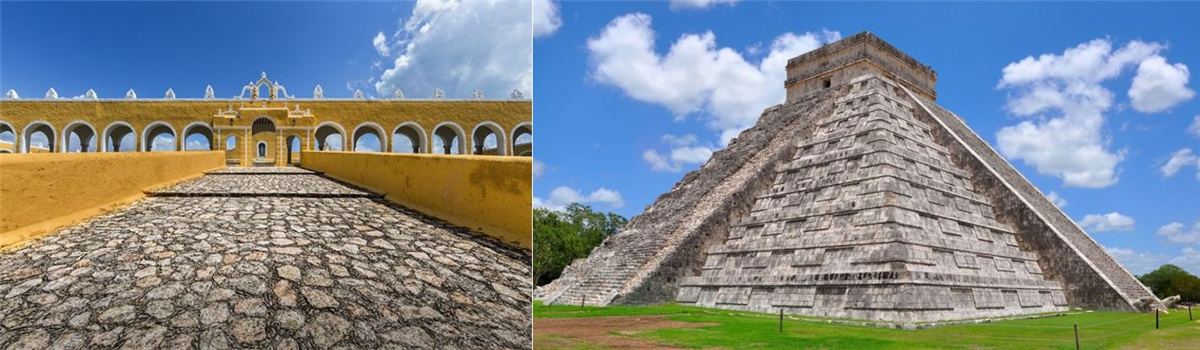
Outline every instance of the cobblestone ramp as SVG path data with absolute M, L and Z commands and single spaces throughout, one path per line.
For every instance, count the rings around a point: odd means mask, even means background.
M 380 195 L 339 183 L 311 172 L 237 173 L 230 172 L 210 175 L 147 193 L 152 196 L 193 197 L 250 197 L 257 196 L 280 197 L 303 197 L 326 198 L 340 197 L 355 198 L 380 198 Z
M 233 175 L 246 174 L 320 174 L 319 172 L 297 167 L 228 167 L 206 172 L 206 174 L 215 175 L 231 174 Z
M 531 347 L 530 269 L 528 253 L 410 210 L 367 198 L 323 197 L 304 198 L 262 195 L 250 197 L 226 196 L 154 196 L 14 250 L 0 252 L 0 344 L 2 349 L 90 349 L 371 348 L 465 348 L 494 349 Z M 206 176 L 174 188 L 193 192 L 218 193 L 233 188 L 271 194 L 299 190 L 345 194 L 352 189 L 315 175 L 243 175 L 239 176 Z

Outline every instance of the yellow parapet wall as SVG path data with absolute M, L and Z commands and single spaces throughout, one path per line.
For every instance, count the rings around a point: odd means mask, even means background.
M 506 242 L 514 242 L 527 249 L 531 249 L 532 235 L 532 168 L 531 157 L 462 156 L 336 152 L 304 152 L 301 157 L 301 167 L 323 172 L 331 177 L 384 194 L 388 200 L 410 207 L 458 225 L 478 230 Z
M 194 152 L 26 154 L 6 154 L 0 157 L 0 248 L 14 245 L 143 197 L 143 190 L 169 184 L 200 175 L 207 171 L 224 166 L 224 152 L 215 151 Z

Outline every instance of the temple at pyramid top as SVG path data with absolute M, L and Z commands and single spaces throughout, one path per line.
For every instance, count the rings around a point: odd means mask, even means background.
M 787 91 L 787 101 L 791 101 L 798 97 L 833 86 L 842 85 L 853 79 L 864 75 L 868 69 L 882 73 L 887 78 L 903 85 L 913 91 L 930 99 L 936 100 L 936 90 L 937 74 L 932 68 L 923 64 L 870 32 L 864 31 L 793 58 L 789 59 L 787 65 L 787 79 L 784 84 Z
M 1060 312 L 1073 308 L 1132 311 L 1162 307 L 1154 295 L 954 113 L 936 104 L 936 72 L 866 31 L 788 60 L 787 102 L 765 109 L 753 127 L 744 131 L 697 170 L 691 172 L 586 257 L 570 264 L 559 279 L 535 291 L 535 297 L 549 304 L 596 305 L 676 302 L 707 307 L 914 325 L 935 322 Z

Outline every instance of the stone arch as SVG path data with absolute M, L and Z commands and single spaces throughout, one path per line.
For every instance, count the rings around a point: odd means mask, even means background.
M 512 130 L 510 134 L 511 139 L 509 144 L 512 149 L 512 154 L 520 156 L 532 156 L 532 122 L 523 122 L 516 125 Z M 530 135 L 530 142 L 520 142 L 520 137 L 523 135 Z
M 106 126 L 102 134 L 100 149 L 103 152 L 120 152 L 120 144 L 126 135 L 135 135 L 134 140 L 134 144 L 132 148 L 125 151 L 137 151 L 138 147 L 138 141 L 136 135 L 135 129 L 130 123 L 122 121 L 115 121 Z
M 374 133 L 379 141 L 379 152 L 388 152 L 387 146 L 388 144 L 386 135 L 382 126 L 373 122 L 364 122 L 355 127 L 351 141 L 351 150 L 358 152 L 358 145 L 357 144 L 361 137 L 368 133 Z
M 458 146 L 452 151 L 457 151 L 453 154 L 465 154 L 467 149 L 464 129 L 456 123 L 448 121 L 437 124 L 433 129 L 432 136 L 443 141 L 443 147 L 439 150 L 435 150 L 433 144 L 434 139 L 430 141 L 430 153 L 444 152 L 452 147 L 453 141 L 458 141 Z
M 295 164 L 300 163 L 296 156 L 299 156 L 303 146 L 300 140 L 300 136 L 296 135 L 288 135 L 285 139 L 286 159 L 285 164 Z M 293 145 L 296 145 L 295 149 L 293 149 Z
M 54 152 L 57 141 L 57 133 L 54 127 L 46 121 L 39 120 L 30 123 L 26 125 L 21 134 L 21 153 L 30 153 L 30 144 L 32 133 L 40 132 L 47 137 L 49 144 L 47 151 Z
M 198 132 L 207 139 L 209 145 L 208 150 L 216 150 L 215 141 L 216 142 L 212 128 L 207 122 L 193 122 L 186 125 L 183 129 L 180 142 L 183 146 L 182 150 L 187 151 L 187 139 L 196 132 Z
M 74 121 L 68 124 L 62 129 L 60 153 L 68 153 L 70 145 L 70 137 L 73 133 L 79 138 L 80 144 L 80 152 L 96 152 L 97 135 L 95 127 L 85 121 Z M 84 128 L 82 131 L 80 128 Z
M 20 140 L 20 136 L 17 131 L 15 127 L 11 124 L 5 121 L 0 120 L 0 134 L 7 132 L 12 134 L 12 142 L 11 149 L 0 149 L 0 151 L 9 151 L 6 153 L 14 153 L 19 151 Z
M 254 119 L 251 124 L 251 132 L 253 135 L 256 131 L 266 131 L 275 132 L 277 127 L 276 128 L 276 123 L 277 124 L 273 118 L 266 116 L 261 116 Z
M 346 136 L 345 129 L 339 124 L 335 122 L 322 122 L 314 130 L 312 143 L 314 151 L 315 150 L 323 151 L 332 149 L 326 143 L 328 137 L 337 134 L 341 139 L 340 143 L 338 146 L 337 150 L 345 150 Z
M 495 139 L 495 155 L 506 155 L 508 148 L 504 129 L 497 123 L 490 121 L 486 121 L 478 124 L 472 129 L 472 154 L 482 155 L 490 152 L 485 148 L 485 141 L 488 135 L 494 135 Z
M 396 152 L 395 145 L 398 135 L 409 140 L 413 147 L 411 153 L 430 153 L 430 144 L 424 129 L 417 122 L 403 122 L 393 129 L 391 136 L 391 147 L 389 147 L 389 152 Z M 407 149 L 399 153 L 408 153 Z
M 141 140 L 141 150 L 144 152 L 149 151 L 153 151 L 153 139 L 159 135 L 165 133 L 169 133 L 174 139 L 171 151 L 175 151 L 178 150 L 179 136 L 174 127 L 168 123 L 163 121 L 156 121 L 147 125 L 143 130 Z
M 245 147 L 242 143 L 244 136 L 239 135 L 236 133 L 231 133 L 226 135 L 222 141 L 221 148 L 225 153 L 226 164 L 241 164 L 241 160 L 245 157 L 244 152 Z
M 277 124 L 274 118 L 267 116 L 259 116 L 254 119 L 251 124 L 250 137 L 249 143 L 253 145 L 251 152 L 253 156 L 253 163 L 257 165 L 273 164 L 277 163 L 278 157 L 278 149 L 277 145 L 278 133 Z

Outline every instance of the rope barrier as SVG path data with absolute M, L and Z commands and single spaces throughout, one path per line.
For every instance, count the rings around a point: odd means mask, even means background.
M 1035 341 L 1041 342 L 1050 341 L 1069 342 L 1073 342 L 1073 339 L 1042 338 L 1034 338 L 1014 337 L 992 336 L 975 335 L 955 334 L 937 334 L 937 336 L 943 336 L 967 338 L 989 339 L 1006 340 L 1012 340 Z
M 1118 320 L 1111 321 L 1093 324 L 1081 324 L 1080 326 L 1081 328 L 1092 327 L 1097 327 L 1122 322 L 1140 317 L 1147 316 L 1142 314 L 1136 314 L 1136 315 Z
M 1136 331 L 1142 331 L 1147 330 L 1142 328 L 1134 327 L 1119 332 L 1113 333 L 1109 333 L 1104 335 L 1088 338 L 1081 338 L 1081 341 L 1089 341 L 1093 340 L 1106 338 L 1115 336 L 1125 334 Z M 1147 328 L 1153 327 L 1151 326 L 1153 325 L 1147 324 Z

